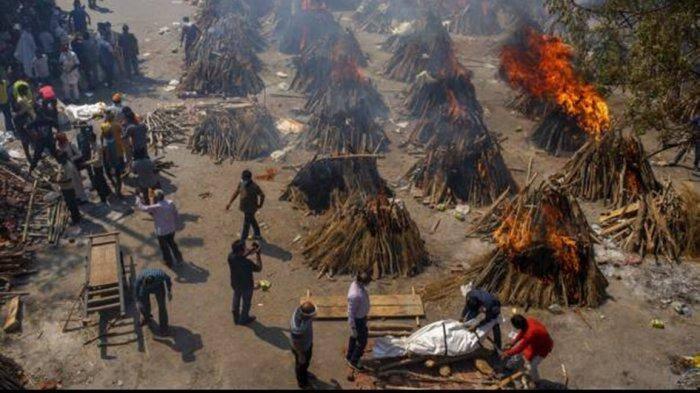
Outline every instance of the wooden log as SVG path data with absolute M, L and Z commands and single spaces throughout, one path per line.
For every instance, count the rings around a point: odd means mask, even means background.
M 3 330 L 7 333 L 15 332 L 19 330 L 21 326 L 21 322 L 20 318 L 21 314 L 21 302 L 19 296 L 15 296 L 10 300 L 8 307 L 8 312 L 7 317 L 3 326 Z

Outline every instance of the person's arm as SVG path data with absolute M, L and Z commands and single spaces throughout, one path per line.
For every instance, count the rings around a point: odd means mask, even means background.
M 133 37 L 133 41 L 134 45 L 135 53 L 138 57 L 139 54 L 139 48 L 138 39 L 134 36 L 136 35 L 132 35 Z
M 231 206 L 235 200 L 239 195 L 240 191 L 240 186 L 239 184 L 236 188 L 236 189 L 232 195 L 226 207 L 226 210 L 229 210 Z
M 261 188 L 260 187 L 256 185 L 257 187 L 258 192 L 259 200 L 258 208 L 262 208 L 264 204 L 265 199 L 265 195 Z
M 140 196 L 136 195 L 136 206 L 138 210 L 149 213 L 152 213 L 159 208 L 159 205 L 153 204 L 155 205 L 145 205 L 141 200 Z
M 165 284 L 168 292 L 168 297 L 170 301 L 172 298 L 172 282 L 170 277 L 166 274 L 164 280 L 165 280 Z
M 260 246 L 258 244 L 258 248 L 254 250 L 255 254 L 255 261 L 253 269 L 254 272 L 258 272 L 262 271 L 263 266 L 261 256 L 260 250 Z
M 516 337 L 513 341 L 513 346 L 508 351 L 504 352 L 503 356 L 509 357 L 521 353 L 527 346 L 529 341 L 522 330 Z
M 182 47 L 185 37 L 187 29 L 187 26 L 185 25 L 183 25 L 183 27 L 181 31 L 180 41 L 179 43 L 179 47 Z
M 351 329 L 355 329 L 355 317 L 358 313 L 358 312 L 360 305 L 360 299 L 355 296 L 350 296 L 352 297 L 348 297 L 348 318 Z

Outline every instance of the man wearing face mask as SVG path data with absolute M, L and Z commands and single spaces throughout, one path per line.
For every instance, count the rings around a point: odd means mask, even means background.
M 239 184 L 231 197 L 229 202 L 226 207 L 228 211 L 236 198 L 240 196 L 240 202 L 239 207 L 244 215 L 244 219 L 243 228 L 241 234 L 241 240 L 245 241 L 248 237 L 249 232 L 251 225 L 253 228 L 255 240 L 262 240 L 261 232 L 255 217 L 256 212 L 263 206 L 265 198 L 263 191 L 260 188 L 252 179 L 252 173 L 247 169 L 242 172 L 241 180 Z

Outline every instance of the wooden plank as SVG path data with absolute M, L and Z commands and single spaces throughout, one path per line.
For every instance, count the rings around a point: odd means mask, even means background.
M 8 307 L 9 307 L 7 317 L 3 326 L 3 330 L 7 333 L 16 332 L 21 326 L 20 316 L 21 302 L 19 296 L 16 296 L 10 300 Z
M 91 246 L 89 262 L 90 266 L 89 270 L 88 287 L 97 287 L 117 283 L 119 282 L 117 265 L 118 249 L 117 235 L 110 234 L 100 238 L 95 238 L 91 239 Z
M 639 202 L 634 202 L 634 203 L 621 207 L 623 208 L 616 209 L 606 213 L 600 214 L 599 222 L 604 222 L 609 220 L 626 214 L 633 213 L 637 212 L 639 208 Z
M 370 298 L 370 309 L 369 318 L 394 317 L 417 317 L 424 316 L 424 309 L 422 301 L 419 295 L 372 295 Z M 310 297 L 311 301 L 317 306 L 317 319 L 340 319 L 347 318 L 347 299 L 343 296 L 327 296 L 323 297 Z M 304 302 L 308 297 L 302 297 L 299 301 Z

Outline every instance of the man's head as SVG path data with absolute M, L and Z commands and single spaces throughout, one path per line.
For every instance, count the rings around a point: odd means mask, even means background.
M 81 7 L 81 1 L 79 0 L 74 0 L 73 4 L 74 8 L 78 8 Z
M 122 27 L 122 31 L 125 33 L 128 33 L 129 31 L 129 26 L 126 24 L 125 23 Z
M 130 122 L 134 122 L 136 119 L 135 113 L 133 111 L 129 106 L 127 106 L 122 109 L 122 112 L 126 119 L 130 121 Z
M 112 102 L 115 104 L 119 104 L 123 101 L 122 100 L 121 94 L 117 93 L 114 93 L 112 97 Z
M 163 191 L 159 189 L 160 190 L 156 190 L 154 194 L 154 201 L 156 202 L 160 202 L 164 200 L 165 196 L 164 192 Z
M 241 240 L 237 240 L 233 242 L 231 247 L 232 251 L 235 255 L 242 255 L 245 251 L 245 241 Z
M 187 16 L 186 16 L 182 18 L 182 20 L 184 23 L 188 23 L 190 22 L 190 18 Z
M 110 109 L 104 111 L 104 113 L 105 119 L 109 121 L 114 120 L 115 116 L 115 114 L 113 110 L 108 110 Z
M 58 132 L 56 135 L 56 140 L 57 140 L 59 144 L 64 144 L 68 143 L 68 139 L 65 133 L 61 132 Z
M 302 318 L 307 319 L 311 319 L 315 317 L 316 315 L 316 306 L 310 301 L 305 301 L 300 307 L 301 312 L 302 314 Z
M 480 302 L 474 297 L 469 297 L 467 300 L 467 308 L 471 310 L 474 310 L 479 308 L 480 306 Z
M 511 317 L 511 322 L 512 326 L 518 330 L 526 330 L 527 328 L 527 321 L 525 317 L 519 314 L 516 314 Z
M 28 95 L 29 91 L 29 89 L 27 85 L 26 85 L 23 84 L 18 86 L 17 91 L 19 94 L 20 95 L 24 96 Z
M 61 45 L 61 49 L 60 47 L 61 52 L 68 52 L 69 48 L 69 45 L 68 44 L 65 44 Z
M 86 31 L 82 33 L 82 38 L 85 40 L 89 40 L 90 38 L 90 33 Z
M 356 277 L 356 281 L 360 284 L 364 286 L 364 285 L 368 285 L 371 281 L 371 277 L 368 273 L 363 271 L 363 272 L 358 273 Z
M 252 173 L 251 171 L 246 169 L 246 170 L 243 171 L 241 175 L 241 179 L 245 181 L 250 181 L 252 178 Z

